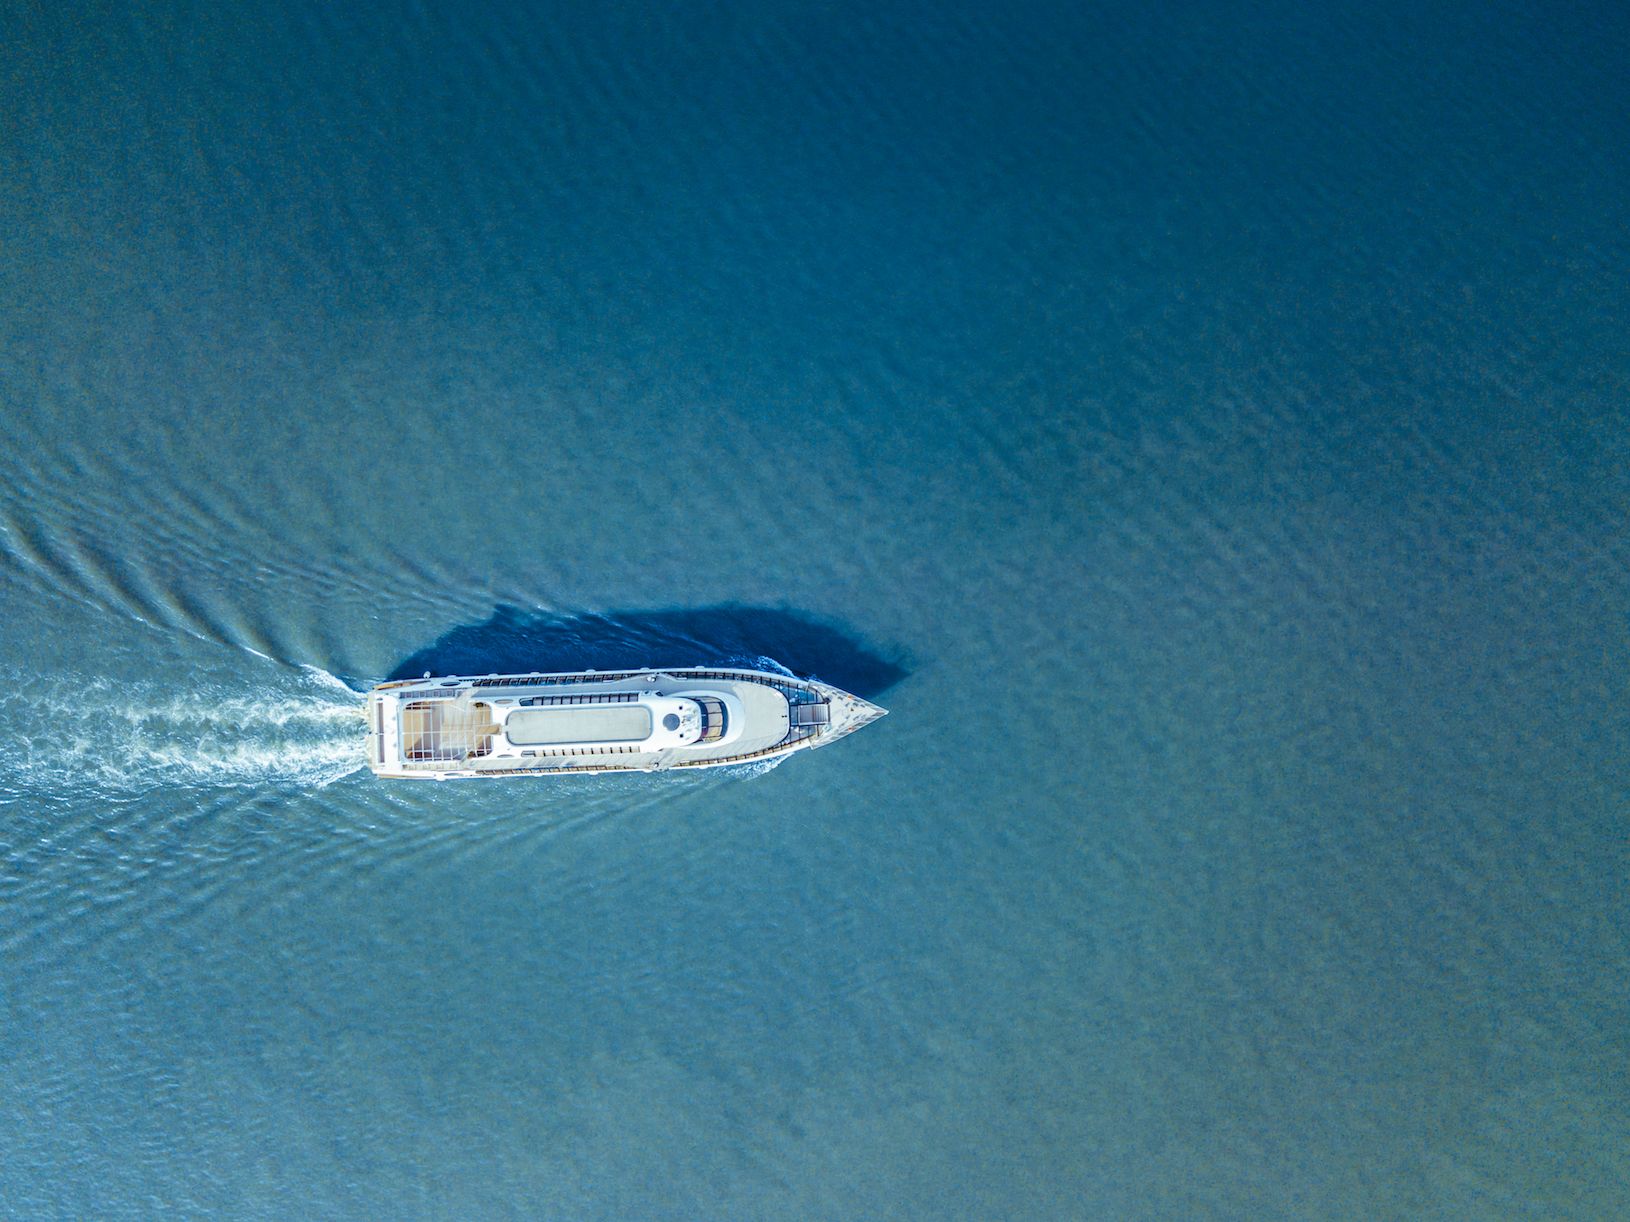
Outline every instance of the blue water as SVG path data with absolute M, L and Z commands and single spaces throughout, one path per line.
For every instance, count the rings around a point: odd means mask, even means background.
M 18 1218 L 1598 1218 L 1630 1216 L 1627 767 L 1630 763 L 1630 9 L 1608 4 L 764 4 L 36 4 L 5 5 L 0 108 L 0 1215 Z M 392 673 L 762 658 L 860 690 L 892 714 L 835 747 L 748 774 L 429 786 L 374 781 L 361 766 L 357 691 Z

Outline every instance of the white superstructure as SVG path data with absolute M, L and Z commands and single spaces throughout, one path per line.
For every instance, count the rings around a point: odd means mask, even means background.
M 609 672 L 567 672 L 403 680 L 377 685 L 368 696 L 369 766 L 380 776 L 446 779 L 482 776 L 547 775 L 705 767 L 747 762 L 824 745 L 883 715 L 886 710 L 829 685 L 758 670 L 684 668 Z

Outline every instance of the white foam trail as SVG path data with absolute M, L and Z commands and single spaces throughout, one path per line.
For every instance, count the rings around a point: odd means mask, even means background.
M 796 678 L 795 673 L 775 659 L 761 655 L 733 654 L 711 664 L 724 668 L 734 668 L 756 670 Z
M 336 694 L 359 699 L 361 695 L 342 680 L 325 669 L 300 662 L 297 667 L 317 685 L 332 691 Z
M 768 758 L 737 765 L 729 765 L 723 770 L 732 776 L 745 779 L 760 777 L 775 769 L 791 756 L 780 755 Z
M 11 747 L 0 771 L 13 789 L 94 787 L 114 794 L 166 786 L 327 785 L 365 766 L 363 698 L 326 671 L 307 667 L 260 676 L 244 675 L 241 685 L 207 681 L 179 691 L 149 682 L 127 683 L 68 675 L 47 679 L 6 676 L 0 696 L 0 732 Z

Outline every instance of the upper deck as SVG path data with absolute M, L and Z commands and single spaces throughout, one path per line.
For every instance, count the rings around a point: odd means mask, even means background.
M 694 669 L 600 673 L 586 672 L 409 680 L 378 685 L 369 700 L 369 766 L 380 775 L 434 777 L 573 773 L 701 767 L 747 761 L 828 741 L 882 714 L 883 710 L 826 685 L 761 671 Z

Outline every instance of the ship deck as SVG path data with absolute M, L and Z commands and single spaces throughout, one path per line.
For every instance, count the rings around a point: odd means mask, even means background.
M 409 774 L 468 773 L 490 774 L 646 770 L 701 766 L 758 757 L 816 736 L 824 726 L 797 722 L 794 706 L 820 699 L 813 686 L 796 679 L 775 682 L 735 677 L 726 672 L 661 673 L 617 674 L 601 679 L 574 677 L 563 685 L 558 677 L 503 677 L 467 681 L 451 698 L 422 698 L 416 690 L 400 706 L 401 771 Z M 593 698 L 638 691 L 667 696 L 702 687 L 729 692 L 741 702 L 744 733 L 720 745 L 651 752 L 628 746 L 518 744 L 521 755 L 494 754 L 502 743 L 494 714 L 499 706 L 519 703 L 540 696 Z M 558 709 L 560 714 L 600 718 L 619 706 Z

